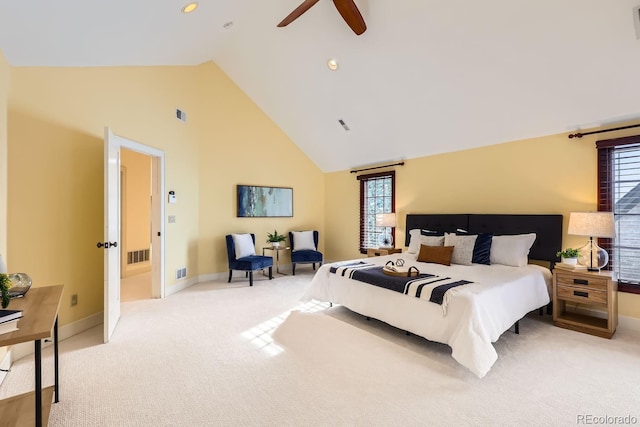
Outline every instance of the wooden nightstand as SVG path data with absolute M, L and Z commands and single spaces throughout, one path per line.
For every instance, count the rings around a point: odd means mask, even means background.
M 370 257 L 380 256 L 394 254 L 398 253 L 402 253 L 402 249 L 400 248 L 371 248 L 367 249 L 367 256 Z
M 617 282 L 613 280 L 610 272 L 565 271 L 556 269 L 553 274 L 553 319 L 556 326 L 607 338 L 611 338 L 615 331 L 618 323 Z M 606 318 L 598 317 L 567 310 L 567 303 L 577 304 L 578 311 L 584 305 L 602 311 L 606 314 Z

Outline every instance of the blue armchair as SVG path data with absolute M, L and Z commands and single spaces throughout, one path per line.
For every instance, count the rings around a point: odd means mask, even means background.
M 230 284 L 232 277 L 232 271 L 235 270 L 245 271 L 245 277 L 249 277 L 250 286 L 253 286 L 253 271 L 268 268 L 269 272 L 269 281 L 273 278 L 272 274 L 273 258 L 266 256 L 261 256 L 253 254 L 239 258 L 236 258 L 236 249 L 233 237 L 233 235 L 226 235 L 226 240 L 229 268 L 229 277 L 228 281 Z M 251 238 L 255 248 L 255 235 L 251 233 Z
M 311 263 L 314 271 L 317 263 L 322 266 L 323 258 L 323 254 L 317 250 L 319 234 L 317 230 L 312 231 L 302 232 L 289 232 L 289 239 L 291 247 L 292 272 L 295 276 L 296 264 Z

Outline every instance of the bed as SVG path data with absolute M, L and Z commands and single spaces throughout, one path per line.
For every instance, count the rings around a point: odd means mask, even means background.
M 406 331 L 451 346 L 453 358 L 480 378 L 485 376 L 498 358 L 492 343 L 529 312 L 542 308 L 550 302 L 551 269 L 556 261 L 555 253 L 561 249 L 562 215 L 496 215 L 474 214 L 438 214 L 410 215 L 406 219 L 406 247 L 415 249 L 416 240 L 426 242 L 424 235 L 445 234 L 455 242 L 462 242 L 455 235 L 494 235 L 490 265 L 474 263 L 445 265 L 417 260 L 422 254 L 405 253 L 325 264 L 317 272 L 303 298 L 340 304 L 362 315 L 380 320 Z M 375 273 L 391 260 L 395 265 L 400 258 L 404 261 L 403 269 L 413 265 L 423 274 L 437 278 L 456 279 L 454 286 L 446 290 L 441 303 L 367 283 L 360 277 L 355 281 L 354 269 Z M 513 242 L 535 232 L 535 240 L 525 256 L 524 264 L 508 265 L 511 261 L 501 261 L 499 253 L 509 247 L 503 242 Z M 543 263 L 531 264 L 527 260 L 537 260 Z

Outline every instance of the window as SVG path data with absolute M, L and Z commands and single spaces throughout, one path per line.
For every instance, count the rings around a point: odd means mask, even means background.
M 601 246 L 611 254 L 610 265 L 614 272 L 614 276 L 618 278 L 619 290 L 634 293 L 640 293 L 640 135 L 636 136 L 600 141 L 596 143 L 598 150 L 598 210 L 614 212 L 616 235 L 615 239 L 600 239 Z
M 361 253 L 366 253 L 367 248 L 376 248 L 380 246 L 379 242 L 381 237 L 386 231 L 386 227 L 376 227 L 376 214 L 395 212 L 395 171 L 386 172 L 357 176 L 360 181 L 360 249 Z M 391 228 L 391 233 L 393 236 L 395 229 Z

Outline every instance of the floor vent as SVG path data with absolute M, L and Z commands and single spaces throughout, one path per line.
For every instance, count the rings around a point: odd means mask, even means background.
M 176 269 L 176 279 L 181 279 L 186 277 L 187 275 L 187 268 L 185 267 L 180 268 Z
M 149 261 L 150 257 L 150 249 L 141 249 L 143 250 L 139 250 L 127 252 L 127 264 L 135 264 L 137 263 Z

